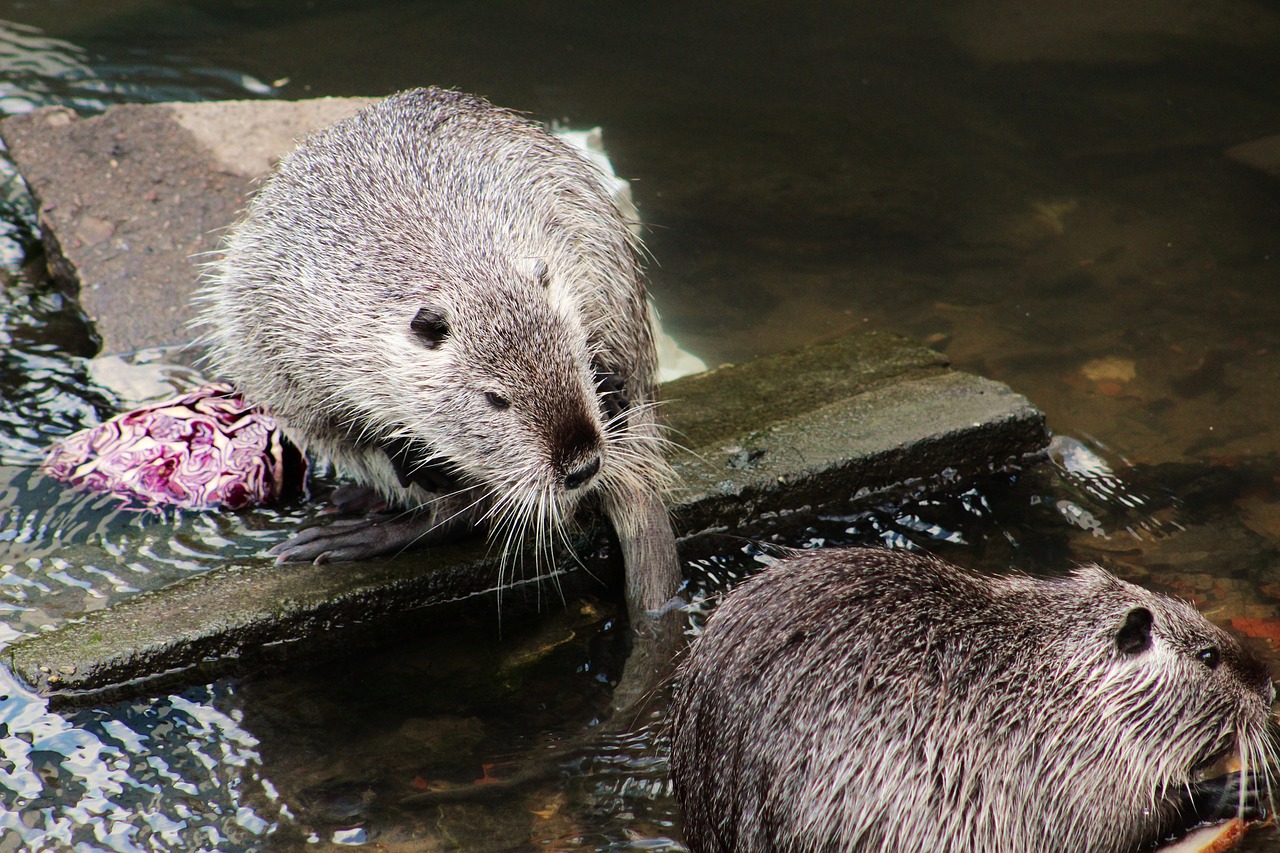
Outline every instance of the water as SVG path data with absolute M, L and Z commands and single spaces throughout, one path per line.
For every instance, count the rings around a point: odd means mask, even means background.
M 767 4 L 429 3 L 47 1 L 0 3 L 0 110 L 62 103 L 87 112 L 125 101 L 379 94 L 426 82 L 458 86 L 572 126 L 601 125 L 616 169 L 632 180 L 654 257 L 653 290 L 669 330 L 710 363 L 733 361 L 864 327 L 897 330 L 943 350 L 957 366 L 1008 382 L 1044 409 L 1057 436 L 1051 465 L 968 481 L 941 479 L 810 516 L 769 518 L 739 536 L 701 541 L 688 568 L 693 591 L 710 596 L 768 560 L 768 544 L 918 543 L 967 566 L 1053 572 L 1082 559 L 1103 560 L 1128 578 L 1195 599 L 1213 619 L 1246 632 L 1275 667 L 1280 628 L 1278 415 L 1280 295 L 1275 287 L 1280 183 L 1224 158 L 1226 147 L 1280 132 L 1280 11 L 1239 1 L 1199 8 L 1162 0 L 1133 5 L 966 0 L 960 3 Z M 0 685 L 0 850 L 312 849 L 366 843 L 397 849 L 678 849 L 678 816 L 666 788 L 660 723 L 597 749 L 555 782 L 500 802 L 416 813 L 394 805 L 403 792 L 508 772 L 523 755 L 576 732 L 604 710 L 621 657 L 617 604 L 601 598 L 498 627 L 491 610 L 347 662 L 217 682 L 119 704 L 53 712 L 14 684 Z M 84 359 L 96 344 L 76 305 L 33 272 L 33 216 L 21 187 L 9 179 L 0 200 L 0 471 L 0 642 L 30 633 L 214 566 L 252 559 L 315 509 L 300 505 L 273 512 L 140 514 L 64 492 L 33 471 L 42 446 L 111 412 L 120 401 L 93 380 Z M 1262 830 L 1246 848 L 1280 851 L 1280 833 Z

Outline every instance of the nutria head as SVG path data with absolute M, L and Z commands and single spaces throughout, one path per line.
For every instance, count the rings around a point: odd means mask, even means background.
M 608 435 L 587 333 L 573 313 L 556 310 L 539 275 L 540 265 L 532 264 L 525 270 L 486 270 L 467 286 L 425 287 L 396 300 L 378 316 L 385 324 L 382 382 L 403 391 L 361 418 L 371 440 L 410 440 L 418 446 L 419 459 L 410 461 L 407 474 L 429 459 L 446 460 L 462 482 L 484 486 L 502 499 L 503 511 L 525 516 L 543 511 L 555 519 L 569 516 L 575 503 L 599 485 L 611 462 Z

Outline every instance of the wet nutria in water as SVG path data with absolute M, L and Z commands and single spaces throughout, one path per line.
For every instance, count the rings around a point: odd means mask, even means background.
M 637 247 L 594 166 L 539 125 L 473 96 L 436 88 L 398 93 L 307 139 L 270 174 L 225 243 L 202 293 L 212 365 L 245 395 L 271 412 L 302 447 L 324 455 L 365 490 L 338 490 L 338 508 L 367 506 L 375 492 L 393 511 L 304 531 L 276 549 L 281 560 L 355 560 L 452 537 L 485 526 L 506 553 L 527 537 L 543 557 L 584 498 L 599 499 L 618 532 L 628 570 L 631 608 L 655 608 L 674 595 L 679 576 L 671 531 L 658 491 L 667 473 L 654 416 L 655 354 Z
M 672 775 L 694 851 L 884 851 L 888 853 L 1071 853 L 1132 851 L 1196 822 L 1258 803 L 1252 773 L 1200 782 L 1197 771 L 1230 753 L 1260 773 L 1274 756 L 1273 687 L 1266 667 L 1186 603 L 1144 590 L 1088 565 L 1059 580 L 978 576 L 929 556 L 881 549 L 811 551 L 781 561 L 726 595 L 679 669 L 672 713 Z

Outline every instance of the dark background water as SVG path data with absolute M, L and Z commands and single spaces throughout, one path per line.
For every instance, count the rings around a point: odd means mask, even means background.
M 924 544 L 970 566 L 1055 571 L 1081 559 L 1100 559 L 1135 580 L 1196 599 L 1214 619 L 1248 634 L 1273 664 L 1280 625 L 1278 443 L 1280 182 L 1225 156 L 1231 146 L 1280 133 L 1280 5 L 1273 2 L 1015 2 L 795 3 L 130 2 L 51 0 L 0 5 L 0 112 L 60 103 L 90 112 L 124 101 L 382 94 L 421 84 L 453 85 L 573 127 L 601 126 L 617 172 L 631 180 L 655 261 L 651 286 L 669 331 L 712 365 L 800 345 L 858 327 L 898 330 L 944 351 L 958 367 L 1006 381 L 1046 411 L 1058 439 L 1051 465 L 981 481 L 920 484 L 879 501 L 760 535 L 797 545 L 869 540 Z M 603 708 L 619 656 L 615 602 L 602 595 L 498 632 L 493 612 L 357 660 L 278 675 L 222 681 L 138 702 L 55 714 L 11 684 L 0 689 L 0 849 L 283 849 L 365 841 L 391 849 L 676 849 L 679 835 L 656 726 L 590 754 L 562 780 L 499 804 L 412 815 L 381 805 L 393 793 L 438 779 L 466 780 L 579 728 Z M 48 440 L 110 414 L 114 400 L 93 384 L 83 361 L 94 343 L 73 302 L 23 265 L 33 255 L 30 208 L 19 184 L 10 182 L 0 210 L 0 254 L 8 271 L 0 315 L 0 640 L 39 630 L 200 570 L 255 556 L 309 511 L 141 516 L 63 493 L 31 468 Z M 716 592 L 761 562 L 756 549 L 734 542 L 688 568 L 696 588 Z M 1266 830 L 1250 846 L 1280 851 L 1280 836 Z

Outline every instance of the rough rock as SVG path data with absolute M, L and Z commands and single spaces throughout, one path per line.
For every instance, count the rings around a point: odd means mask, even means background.
M 196 286 L 201 254 L 215 248 L 223 230 L 236 219 L 255 181 L 301 137 L 358 110 L 368 99 L 323 99 L 294 102 L 246 101 L 115 106 L 100 115 L 82 119 L 66 108 L 50 107 L 0 121 L 0 134 L 35 199 L 50 272 L 60 284 L 77 293 L 82 307 L 93 322 L 105 353 L 125 352 L 149 346 L 182 344 L 192 339 L 190 297 Z

